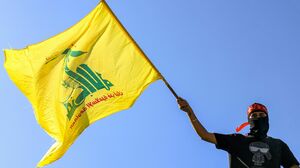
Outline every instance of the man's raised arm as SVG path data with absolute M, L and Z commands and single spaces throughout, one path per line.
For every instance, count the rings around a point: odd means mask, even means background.
M 197 133 L 201 138 L 202 140 L 215 144 L 217 143 L 216 139 L 214 134 L 207 131 L 197 118 L 192 109 L 186 100 L 182 99 L 183 98 L 178 98 L 177 101 L 179 106 L 181 110 L 186 112 L 188 115 L 193 126 Z

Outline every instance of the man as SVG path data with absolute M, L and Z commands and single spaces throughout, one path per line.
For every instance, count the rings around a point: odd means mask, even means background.
M 269 130 L 268 111 L 264 105 L 257 103 L 252 104 L 248 109 L 247 113 L 248 117 L 248 123 L 244 123 L 239 129 L 238 127 L 237 132 L 248 124 L 250 124 L 250 131 L 248 135 L 237 134 L 223 135 L 225 134 L 212 133 L 208 132 L 199 121 L 191 108 L 186 100 L 180 98 L 177 100 L 181 110 L 185 111 L 188 115 L 193 126 L 200 137 L 205 141 L 215 144 L 217 149 L 221 149 L 227 151 L 230 157 L 230 168 L 280 168 L 281 165 L 285 168 L 299 168 L 299 163 L 292 153 L 287 145 L 283 141 L 267 136 L 268 128 Z

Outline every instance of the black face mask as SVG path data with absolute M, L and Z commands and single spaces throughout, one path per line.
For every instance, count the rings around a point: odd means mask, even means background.
M 249 135 L 251 135 L 258 139 L 263 139 L 267 137 L 267 133 L 269 129 L 269 121 L 268 116 L 264 117 L 261 117 L 257 119 L 249 119 L 250 128 L 250 132 Z

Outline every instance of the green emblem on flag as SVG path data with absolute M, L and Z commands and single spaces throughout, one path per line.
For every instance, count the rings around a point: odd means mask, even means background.
M 71 89 L 71 91 L 69 95 L 63 103 L 63 104 L 67 111 L 67 116 L 69 120 L 71 119 L 76 109 L 83 103 L 87 96 L 99 90 L 103 89 L 110 90 L 110 89 L 113 85 L 110 81 L 103 79 L 99 73 L 93 71 L 88 65 L 84 64 L 79 65 L 76 69 L 76 72 L 70 70 L 67 64 L 68 64 L 70 57 L 68 56 L 74 57 L 78 57 L 87 52 L 77 51 L 73 51 L 69 49 L 68 49 L 63 52 L 63 55 L 66 55 L 65 60 L 64 72 L 67 74 L 69 78 L 63 81 L 62 85 L 67 89 Z M 81 90 L 80 94 L 74 97 L 73 98 L 74 92 L 74 91 L 78 89 L 82 89 Z

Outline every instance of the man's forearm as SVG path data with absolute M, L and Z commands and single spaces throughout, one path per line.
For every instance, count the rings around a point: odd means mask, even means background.
M 201 138 L 202 139 L 208 142 L 210 142 L 216 144 L 216 139 L 214 134 L 207 131 L 203 125 L 199 122 L 191 107 L 190 106 L 187 101 L 179 97 L 177 100 L 178 103 L 181 110 L 185 111 L 188 115 L 194 128 L 197 133 Z
M 190 108 L 188 113 L 187 113 L 194 128 L 197 133 L 201 138 L 202 139 L 208 142 L 216 144 L 216 140 L 214 134 L 207 131 L 205 128 L 200 122 L 197 118 L 192 109 Z

